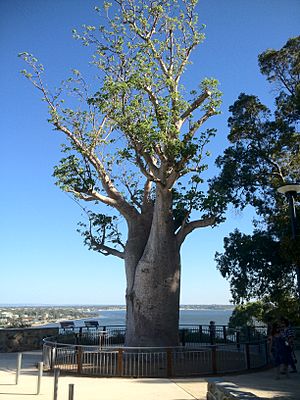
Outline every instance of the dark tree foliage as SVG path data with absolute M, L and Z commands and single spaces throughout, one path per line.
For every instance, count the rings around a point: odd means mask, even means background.
M 272 323 L 278 321 L 283 315 L 295 326 L 299 326 L 300 320 L 296 311 L 298 306 L 295 297 L 283 296 L 277 304 L 267 301 L 261 301 L 249 302 L 245 304 L 241 304 L 236 306 L 229 320 L 229 327 L 235 328 L 249 326 L 254 326 L 258 324 L 266 324 L 270 327 Z
M 216 260 L 222 276 L 230 281 L 231 290 L 234 302 L 238 303 L 251 300 L 253 298 L 261 298 L 268 297 L 274 300 L 280 299 L 283 293 L 289 293 L 294 290 L 294 274 L 291 268 L 290 262 L 282 251 L 281 243 L 273 238 L 268 232 L 260 231 L 256 231 L 251 235 L 247 235 L 236 230 L 224 239 L 224 247 L 225 253 L 216 253 Z
M 300 37 L 289 40 L 281 50 L 267 50 L 259 56 L 259 61 L 261 72 L 266 75 L 268 80 L 275 85 L 276 93 L 275 102 L 276 108 L 274 113 L 255 96 L 242 93 L 229 109 L 232 114 L 228 121 L 230 132 L 228 138 L 231 144 L 217 160 L 217 165 L 222 168 L 221 175 L 214 180 L 215 187 L 224 186 L 223 192 L 232 202 L 236 206 L 244 207 L 248 204 L 253 205 L 261 216 L 268 216 L 273 213 L 274 208 L 277 204 L 281 206 L 284 201 L 276 192 L 276 188 L 285 183 L 299 180 L 300 149 L 300 137 L 297 128 L 300 112 L 299 100 L 300 86 L 299 70 L 300 66 L 299 54 L 300 50 Z M 294 111 L 288 113 L 288 109 Z
M 229 280 L 234 301 L 240 303 L 255 298 L 270 300 L 278 304 L 284 296 L 295 295 L 297 273 L 299 286 L 300 245 L 299 226 L 295 240 L 291 240 L 291 232 L 287 199 L 277 191 L 278 187 L 291 182 L 299 182 L 300 162 L 300 137 L 298 129 L 300 113 L 300 37 L 290 39 L 280 50 L 268 50 L 259 55 L 258 59 L 261 72 L 273 86 L 275 95 L 275 103 L 273 111 L 262 103 L 257 96 L 242 93 L 230 108 L 231 116 L 228 121 L 230 132 L 228 138 L 231 144 L 217 160 L 217 165 L 222 169 L 220 174 L 213 182 L 213 188 L 223 188 L 224 196 L 236 206 L 242 208 L 250 204 L 255 208 L 258 218 L 254 223 L 256 228 L 253 235 L 246 235 L 236 230 L 224 239 L 224 254 L 216 253 L 216 260 L 222 276 Z M 295 199 L 297 208 L 299 204 L 299 196 Z

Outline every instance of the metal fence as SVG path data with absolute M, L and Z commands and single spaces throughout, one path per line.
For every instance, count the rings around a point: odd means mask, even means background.
M 265 326 L 251 327 L 244 327 L 240 329 L 232 329 L 225 325 L 215 325 L 212 330 L 210 325 L 190 325 L 180 325 L 179 334 L 180 346 L 197 348 L 201 344 L 239 343 L 258 341 L 266 337 L 267 329 Z M 59 335 L 57 339 L 60 343 L 78 344 L 87 345 L 98 345 L 101 340 L 103 341 L 103 346 L 122 346 L 125 342 L 125 334 L 126 330 L 124 326 L 117 325 L 113 326 L 102 326 L 97 329 L 81 327 L 68 330 L 60 329 Z
M 44 365 L 50 370 L 57 368 L 64 372 L 84 375 L 110 377 L 118 376 L 127 377 L 178 377 L 243 371 L 264 366 L 268 363 L 267 354 L 267 344 L 266 339 L 262 339 L 258 342 L 237 343 L 201 344 L 196 347 L 183 346 L 171 348 L 140 348 L 118 347 L 114 346 L 106 347 L 91 345 L 59 343 L 50 338 L 44 340 L 43 355 Z M 105 331 L 106 336 L 109 331 Z

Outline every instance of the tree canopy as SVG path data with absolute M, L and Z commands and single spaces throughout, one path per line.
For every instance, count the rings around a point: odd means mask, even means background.
M 300 37 L 290 39 L 280 50 L 269 49 L 258 56 L 261 71 L 273 86 L 275 97 L 275 107 L 270 109 L 260 101 L 257 96 L 242 93 L 230 108 L 231 116 L 228 121 L 230 132 L 228 138 L 231 144 L 218 159 L 217 163 L 222 169 L 220 176 L 214 180 L 214 185 L 223 187 L 225 193 L 235 206 L 243 208 L 249 204 L 256 208 L 257 218 L 254 222 L 255 232 L 251 235 L 245 235 L 237 230 L 224 239 L 224 254 L 217 253 L 216 258 L 221 274 L 230 281 L 231 289 L 235 302 L 239 303 L 252 298 L 268 299 L 278 303 L 283 295 L 296 295 L 296 272 L 299 286 L 300 244 L 299 229 L 295 239 L 291 241 L 291 230 L 288 207 L 288 202 L 283 195 L 277 192 L 278 186 L 299 181 L 300 161 L 300 135 L 298 129 L 300 110 L 299 96 L 300 92 Z M 300 204 L 295 196 L 296 206 Z
M 258 96 L 242 93 L 229 110 L 232 114 L 228 121 L 230 132 L 228 138 L 231 144 L 217 160 L 217 165 L 222 168 L 222 174 L 215 180 L 215 185 L 222 184 L 226 186 L 226 193 L 235 205 L 243 207 L 248 204 L 253 205 L 259 215 L 266 216 L 271 215 L 276 204 L 284 205 L 276 191 L 278 187 L 288 182 L 298 180 L 300 159 L 299 146 L 299 133 L 296 126 L 299 121 L 299 93 L 300 89 L 299 76 L 299 58 L 300 36 L 289 40 L 281 50 L 267 50 L 259 56 L 260 70 L 274 86 L 275 100 L 275 112 L 260 102 Z
M 101 202 L 115 209 L 127 220 L 149 207 L 154 199 L 153 184 L 173 190 L 173 209 L 175 228 L 183 228 L 178 236 L 184 238 L 189 231 L 196 227 L 198 223 L 188 224 L 191 211 L 195 209 L 203 213 L 203 220 L 210 224 L 220 216 L 214 204 L 199 187 L 202 182 L 201 173 L 207 168 L 205 147 L 215 132 L 214 128 L 199 131 L 206 120 L 217 113 L 220 102 L 220 93 L 217 87 L 218 82 L 212 78 L 204 78 L 196 89 L 187 94 L 180 82 L 182 75 L 190 62 L 191 53 L 204 39 L 204 25 L 198 29 L 198 22 L 195 10 L 196 1 L 156 1 L 146 4 L 142 1 L 116 0 L 111 4 L 105 2 L 103 8 L 94 7 L 102 22 L 100 27 L 85 25 L 82 34 L 74 29 L 72 35 L 86 46 L 93 46 L 95 50 L 92 61 L 99 73 L 98 91 L 91 94 L 84 78 L 78 70 L 73 70 L 73 77 L 69 78 L 56 93 L 50 93 L 43 81 L 44 68 L 35 57 L 27 53 L 19 54 L 30 66 L 32 71 L 22 70 L 23 74 L 43 93 L 43 98 L 48 104 L 51 117 L 50 122 L 68 138 L 68 144 L 61 147 L 65 155 L 53 172 L 58 184 L 63 190 L 73 194 L 75 198 L 89 202 Z M 90 226 L 85 232 L 86 240 L 92 249 L 122 257 L 122 248 L 120 236 L 116 229 L 116 218 L 94 211 L 89 214 Z M 79 100 L 80 108 L 65 107 L 66 99 L 62 97 L 64 92 L 73 94 Z M 107 246 L 108 242 L 118 248 L 119 253 Z M 183 181 L 174 188 L 175 183 L 186 177 Z

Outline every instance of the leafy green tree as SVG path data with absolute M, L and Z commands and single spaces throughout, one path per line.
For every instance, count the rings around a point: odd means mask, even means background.
M 229 321 L 229 326 L 233 328 L 248 326 L 254 327 L 255 325 L 264 324 L 271 326 L 273 322 L 278 322 L 282 316 L 287 317 L 293 326 L 299 326 L 300 320 L 298 312 L 298 303 L 296 297 L 286 296 L 281 297 L 279 302 L 275 303 L 270 301 L 266 297 L 265 299 L 238 305 L 234 309 Z
M 261 300 L 256 302 L 249 302 L 245 304 L 237 305 L 233 311 L 231 316 L 229 320 L 229 326 L 233 328 L 248 326 L 254 326 L 258 322 L 265 322 L 264 317 L 264 304 Z
M 216 253 L 216 260 L 222 276 L 230 281 L 231 291 L 233 299 L 235 303 L 243 303 L 254 298 L 262 299 L 267 297 L 272 299 L 277 302 L 284 295 L 291 293 L 295 295 L 294 271 L 291 268 L 291 260 L 288 259 L 282 250 L 280 241 L 276 240 L 266 231 L 254 231 L 253 235 L 247 235 L 236 230 L 224 239 L 224 254 Z
M 299 228 L 295 239 L 291 241 L 291 230 L 287 200 L 277 192 L 278 187 L 291 182 L 299 182 L 300 160 L 300 135 L 298 130 L 300 113 L 300 37 L 289 39 L 281 50 L 267 50 L 258 57 L 261 71 L 274 86 L 275 104 L 273 112 L 255 96 L 242 93 L 230 108 L 232 114 L 228 121 L 230 129 L 228 138 L 231 144 L 217 160 L 218 166 L 222 168 L 220 176 L 214 179 L 212 187 L 216 189 L 222 188 L 224 196 L 236 206 L 243 208 L 249 204 L 255 207 L 259 220 L 255 222 L 256 229 L 253 235 L 244 235 L 237 230 L 225 239 L 225 253 L 216 255 L 218 266 L 223 276 L 230 280 L 233 297 L 237 303 L 255 297 L 260 298 L 267 295 L 276 301 L 279 295 L 295 294 L 295 279 L 298 286 L 298 295 L 300 295 L 300 241 Z M 295 195 L 296 207 L 299 207 L 299 198 Z M 300 216 L 298 208 L 298 221 Z
M 83 34 L 73 30 L 74 37 L 87 46 L 93 46 L 95 50 L 92 61 L 98 70 L 97 90 L 90 96 L 87 84 L 79 71 L 74 70 L 72 75 L 57 92 L 51 93 L 43 82 L 43 67 L 30 53 L 19 54 L 32 68 L 22 72 L 42 94 L 49 107 L 51 124 L 68 139 L 63 147 L 64 157 L 54 171 L 58 186 L 63 190 L 74 195 L 75 199 L 93 204 L 92 210 L 87 211 L 89 222 L 80 226 L 88 247 L 105 255 L 113 255 L 124 260 L 127 283 L 126 299 L 127 309 L 126 345 L 131 346 L 172 346 L 178 344 L 178 331 L 180 276 L 180 249 L 187 236 L 196 229 L 214 225 L 222 221 L 225 202 L 213 192 L 207 194 L 202 172 L 207 168 L 205 147 L 215 133 L 215 129 L 203 129 L 203 124 L 219 110 L 220 96 L 215 79 L 205 78 L 192 93 L 187 93 L 181 83 L 181 78 L 189 63 L 192 51 L 204 40 L 203 26 L 199 28 L 195 8 L 197 0 L 160 0 L 148 2 L 140 0 L 114 0 L 112 4 L 104 2 L 103 9 L 96 8 L 102 21 L 99 27 L 85 25 Z M 78 97 L 81 107 L 67 106 L 62 96 L 63 88 Z M 118 224 L 120 216 L 126 221 L 127 239 L 123 240 Z

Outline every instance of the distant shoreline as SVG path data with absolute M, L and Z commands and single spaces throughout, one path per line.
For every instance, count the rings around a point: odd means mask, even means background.
M 76 308 L 87 309 L 87 308 L 100 311 L 111 310 L 117 311 L 126 309 L 126 305 L 110 305 L 84 304 L 68 304 L 70 305 L 64 304 L 60 305 L 54 304 L 0 304 L 0 308 L 58 308 L 56 309 L 63 308 Z M 236 307 L 234 305 L 218 304 L 191 304 L 189 305 L 180 305 L 180 310 L 232 310 Z

